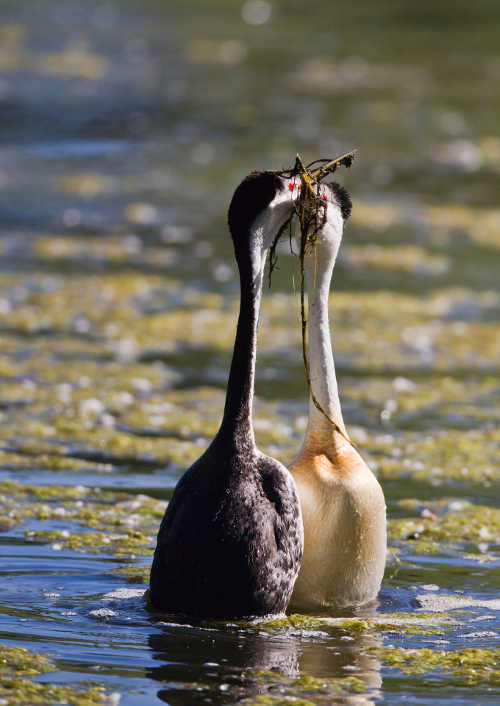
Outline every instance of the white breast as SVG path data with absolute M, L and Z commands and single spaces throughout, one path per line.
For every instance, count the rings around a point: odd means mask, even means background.
M 294 472 L 293 464 L 291 469 L 296 481 L 301 503 L 304 526 L 304 555 L 292 598 L 292 605 L 304 609 L 327 607 L 339 608 L 363 604 L 375 599 L 380 588 L 384 572 L 386 549 L 386 509 L 382 489 L 372 472 L 363 464 L 360 468 L 354 469 L 345 475 L 330 473 L 328 480 L 316 472 Z

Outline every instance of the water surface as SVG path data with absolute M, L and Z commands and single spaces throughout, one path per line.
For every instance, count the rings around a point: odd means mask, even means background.
M 8 703 L 88 703 L 251 704 L 498 703 L 499 513 L 498 509 L 500 316 L 498 282 L 500 235 L 499 184 L 500 178 L 498 4 L 490 0 L 401 7 L 392 3 L 315 3 L 314 11 L 300 3 L 199 3 L 42 1 L 23 5 L 5 0 L 0 11 L 0 566 L 1 655 L 6 658 L 0 697 Z M 345 419 L 351 433 L 384 487 L 390 522 L 390 554 L 379 602 L 352 615 L 292 616 L 272 624 L 176 624 L 148 611 L 143 597 L 158 525 L 177 478 L 208 444 L 219 423 L 238 307 L 237 275 L 226 225 L 226 209 L 236 184 L 250 169 L 289 166 L 298 150 L 307 159 L 336 154 L 358 147 L 359 159 L 338 177 L 353 195 L 354 208 L 336 268 L 331 299 L 332 330 Z M 298 265 L 283 246 L 272 289 L 264 294 L 256 387 L 255 424 L 259 447 L 286 462 L 294 457 L 305 431 L 307 407 L 292 275 Z M 8 651 L 23 646 L 30 654 Z

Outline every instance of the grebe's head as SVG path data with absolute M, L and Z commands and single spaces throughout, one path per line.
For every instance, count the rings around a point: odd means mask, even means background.
M 281 229 L 296 212 L 296 203 L 300 211 L 304 191 L 299 174 L 270 171 L 260 171 L 249 174 L 240 184 L 235 191 L 228 211 L 228 222 L 234 244 L 235 252 L 240 269 L 247 269 L 249 264 L 253 277 L 262 269 L 266 252 L 274 244 Z M 313 185 L 313 199 L 312 203 L 320 204 L 319 212 L 325 220 L 316 238 L 317 244 L 335 250 L 335 256 L 340 244 L 344 225 L 350 215 L 352 204 L 347 191 L 337 183 L 322 183 L 315 181 Z
M 233 239 L 236 257 L 240 268 L 250 261 L 253 275 L 262 268 L 266 252 L 271 246 L 281 228 L 294 212 L 294 190 L 290 188 L 290 179 L 285 178 L 281 173 L 270 171 L 263 171 L 250 173 L 240 184 L 235 191 L 230 204 L 228 215 L 229 228 Z
M 346 222 L 351 215 L 352 207 L 352 203 L 349 195 L 345 188 L 335 182 L 324 184 L 327 205 L 325 223 L 321 230 L 319 241 L 334 250 L 336 255 L 339 249 L 344 229 Z
M 272 171 L 256 171 L 249 174 L 239 185 L 235 191 L 230 204 L 228 214 L 228 224 L 235 246 L 236 251 L 251 240 L 256 231 L 262 230 L 263 245 L 270 245 L 277 232 L 293 211 L 293 196 L 288 185 L 289 179 L 284 178 L 280 173 Z
M 317 242 L 322 251 L 336 258 L 339 250 L 346 222 L 351 215 L 352 203 L 349 195 L 345 188 L 335 182 L 323 184 L 320 188 L 321 196 L 325 201 L 326 209 L 324 223 L 318 233 Z

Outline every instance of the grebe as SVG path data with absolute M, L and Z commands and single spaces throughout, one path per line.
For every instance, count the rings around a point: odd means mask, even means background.
M 258 616 L 283 612 L 288 604 L 299 568 L 303 549 L 303 527 L 295 482 L 285 466 L 260 452 L 255 444 L 252 422 L 252 408 L 258 320 L 264 268 L 267 252 L 280 228 L 289 217 L 294 207 L 285 179 L 274 172 L 256 172 L 249 175 L 236 189 L 229 209 L 228 220 L 240 274 L 241 296 L 239 316 L 222 423 L 216 436 L 206 451 L 184 474 L 178 483 L 160 526 L 150 579 L 150 599 L 153 606 L 166 612 L 214 618 Z
M 305 278 L 309 302 L 308 329 L 309 372 L 312 390 L 321 407 L 340 430 L 342 435 L 315 405 L 311 397 L 309 403 L 309 422 L 302 449 L 289 467 L 298 487 L 304 526 L 304 554 L 291 602 L 295 608 L 310 609 L 329 607 L 339 608 L 367 603 L 377 596 L 384 573 L 386 550 L 386 510 L 383 492 L 377 480 L 356 449 L 349 443 L 341 411 L 329 329 L 328 307 L 329 287 L 345 223 L 351 212 L 351 201 L 346 191 L 336 183 L 321 186 L 321 196 L 326 202 L 325 222 L 318 233 L 315 247 L 307 247 L 304 262 Z

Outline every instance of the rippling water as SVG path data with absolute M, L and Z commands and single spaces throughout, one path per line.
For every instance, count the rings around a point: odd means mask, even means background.
M 4 0 L 0 9 L 0 582 L 1 703 L 150 704 L 317 704 L 430 703 L 479 704 L 498 703 L 499 567 L 499 326 L 500 178 L 498 4 L 492 1 L 418 4 L 319 2 L 313 8 L 295 2 L 197 3 L 58 1 L 21 4 Z M 207 445 L 220 420 L 238 302 L 237 280 L 225 211 L 235 186 L 250 169 L 289 166 L 298 150 L 307 159 L 336 154 L 357 147 L 360 155 L 350 171 L 338 174 L 355 201 L 331 295 L 332 330 L 346 423 L 385 488 L 390 524 L 390 555 L 379 603 L 353 615 L 297 616 L 270 624 L 174 624 L 148 611 L 143 597 L 155 536 L 165 505 L 179 476 Z M 286 463 L 300 447 L 308 412 L 291 275 L 297 264 L 283 246 L 273 286 L 264 296 L 256 388 L 255 422 L 258 445 Z

